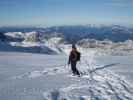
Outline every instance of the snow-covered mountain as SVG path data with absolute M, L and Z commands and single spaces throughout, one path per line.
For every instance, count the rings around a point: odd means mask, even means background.
M 37 48 L 41 48 L 41 51 L 45 51 L 45 47 L 50 48 L 48 49 L 57 53 L 55 54 L 62 53 L 63 53 L 70 50 L 67 50 L 69 46 L 69 49 L 70 49 L 70 45 L 73 43 L 77 43 L 79 47 L 79 48 L 86 49 L 93 49 L 97 51 L 99 55 L 103 55 L 107 54 L 114 55 L 132 55 L 133 53 L 133 47 L 132 49 L 133 42 L 132 44 L 133 36 L 133 32 L 131 28 L 129 28 L 117 25 L 105 26 L 94 26 L 90 25 L 82 26 L 84 25 L 81 25 L 77 26 L 60 26 L 45 28 L 34 28 L 37 29 L 29 32 L 21 31 L 23 32 L 10 32 L 4 33 L 4 35 L 6 38 L 6 44 L 8 44 L 14 47 L 21 48 L 25 47 L 28 48 L 36 47 Z M 40 53 L 40 51 L 38 49 L 36 53 Z M 28 50 L 23 50 L 26 51 Z
M 68 42 L 73 43 L 71 42 L 76 42 L 82 39 L 87 38 L 93 39 L 100 40 L 108 39 L 115 42 L 120 42 L 124 41 L 128 39 L 133 40 L 133 28 L 121 26 L 122 25 L 98 25 L 100 26 L 94 25 L 69 25 L 67 26 L 59 26 L 43 28 L 34 28 L 36 27 L 30 28 L 22 28 L 24 27 L 20 28 L 15 27 L 13 28 L 14 27 L 8 28 L 9 27 L 5 28 L 7 27 L 0 28 L 0 32 L 5 32 L 3 33 L 12 32 L 21 32 L 26 33 L 36 31 L 39 33 L 44 34 L 49 37 L 50 36 L 60 36 L 64 37 L 64 39 Z
M 8 32 L 6 33 L 5 34 L 5 35 L 13 38 L 24 38 L 25 34 L 21 32 Z
M 38 53 L 53 54 L 61 53 L 62 52 L 59 46 L 59 44 L 63 44 L 63 39 L 59 37 L 53 37 L 49 38 L 44 36 L 40 33 L 35 31 L 31 32 L 26 32 L 28 33 L 19 32 L 9 32 L 4 34 L 3 36 L 6 36 L 5 41 L 4 41 L 0 43 L 1 47 L 0 46 L 0 51 L 12 51 L 23 52 Z M 17 40 L 19 39 L 20 41 Z
M 133 33 L 132 28 L 130 28 L 118 25 L 112 25 L 106 26 L 100 25 L 102 26 L 86 25 L 75 25 L 71 26 L 62 26 L 50 27 L 45 29 L 45 33 L 54 33 L 54 32 L 63 34 L 64 37 L 66 41 L 68 41 L 70 43 L 74 43 L 82 39 L 87 38 L 91 39 L 102 40 L 106 39 L 116 42 L 122 42 L 128 39 L 129 39 L 133 40 Z
M 62 37 L 58 37 L 56 36 L 44 37 L 46 36 L 37 32 L 33 31 L 34 32 L 24 33 L 20 32 L 6 33 L 5 35 L 12 38 L 18 39 L 18 38 L 22 40 L 23 41 L 12 41 L 6 42 L 4 48 L 8 43 L 8 48 L 10 44 L 10 48 L 14 48 L 13 50 L 15 50 L 15 48 L 23 48 L 22 50 L 26 51 L 24 52 L 28 51 L 23 49 L 27 48 L 31 49 L 30 51 L 32 52 L 32 49 L 36 54 L 37 53 L 43 53 L 43 51 L 47 51 L 49 50 L 55 52 L 55 54 L 66 53 L 68 53 L 69 50 L 70 52 L 71 46 L 72 45 L 65 41 L 66 40 Z M 108 55 L 106 54 L 113 55 L 133 55 L 133 41 L 131 40 L 127 40 L 124 42 L 114 42 L 107 39 L 106 39 L 102 41 L 94 39 L 82 39 L 77 42 L 77 45 L 81 52 L 82 51 L 87 51 L 84 49 L 92 49 L 96 51 L 98 55 Z M 16 49 L 16 51 L 22 51 L 17 49 Z M 8 49 L 8 51 L 11 50 L 13 49 Z M 33 48 L 35 49 L 33 50 L 32 48 Z
M 88 49 L 92 49 L 96 50 L 99 55 L 133 55 L 133 42 L 132 40 L 128 40 L 124 42 L 113 42 L 109 40 L 99 41 L 100 40 L 90 39 L 84 39 L 80 41 L 79 40 L 78 45 L 79 45 L 84 48 Z

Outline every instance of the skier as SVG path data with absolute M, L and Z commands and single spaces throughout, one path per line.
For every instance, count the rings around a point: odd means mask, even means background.
M 78 52 L 76 47 L 73 43 L 72 48 L 72 49 L 69 55 L 69 58 L 68 65 L 71 64 L 71 69 L 73 73 L 73 75 L 77 75 L 80 76 L 80 74 L 77 68 L 76 67 L 77 61 L 80 61 L 80 52 Z

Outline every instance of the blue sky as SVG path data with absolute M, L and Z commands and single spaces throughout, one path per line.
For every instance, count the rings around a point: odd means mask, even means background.
M 0 26 L 45 26 L 64 25 L 89 24 L 116 24 L 129 25 L 133 25 L 133 0 L 0 0 Z

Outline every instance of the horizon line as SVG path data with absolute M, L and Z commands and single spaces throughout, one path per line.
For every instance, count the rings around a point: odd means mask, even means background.
M 127 27 L 132 27 L 133 29 L 133 24 L 128 25 L 118 24 L 117 23 L 113 24 L 91 24 L 87 23 L 89 24 L 68 24 L 54 25 L 6 25 L 0 26 L 0 28 L 16 28 L 14 27 L 19 28 L 41 28 L 54 27 L 67 26 L 111 26 L 115 25 Z

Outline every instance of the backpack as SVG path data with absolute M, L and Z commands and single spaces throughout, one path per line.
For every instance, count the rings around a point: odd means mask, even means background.
M 81 53 L 77 51 L 77 61 L 80 61 Z

